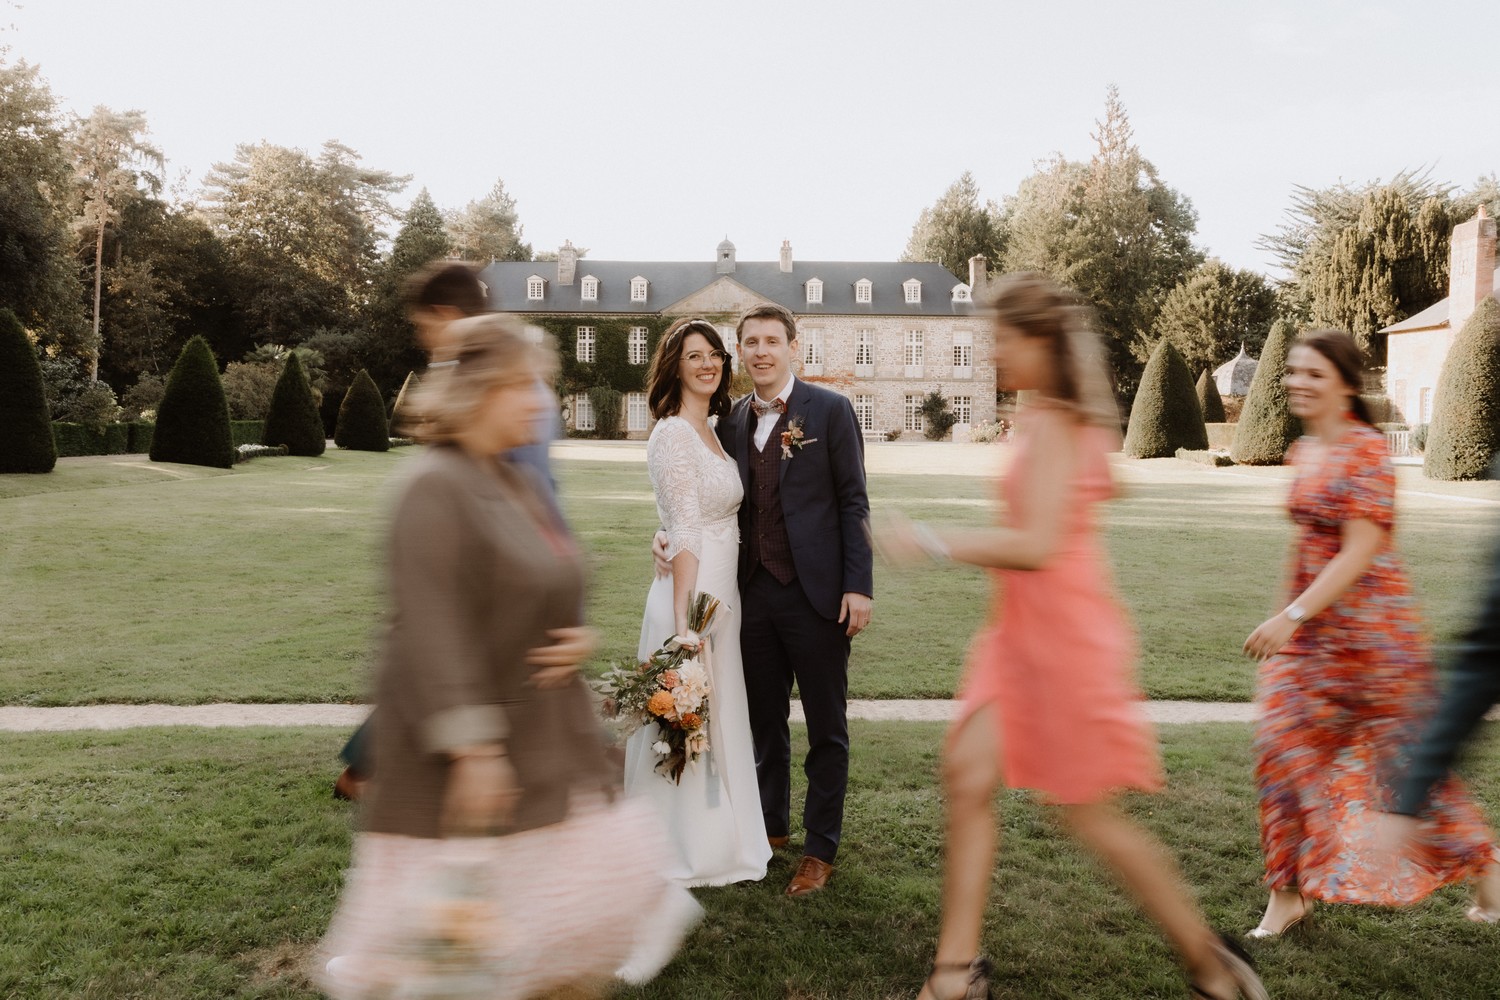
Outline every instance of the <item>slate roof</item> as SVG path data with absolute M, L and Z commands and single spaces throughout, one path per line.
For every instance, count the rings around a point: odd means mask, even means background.
M 656 314 L 719 280 L 732 279 L 760 296 L 786 307 L 798 316 L 821 315 L 920 316 L 943 317 L 974 315 L 974 302 L 952 302 L 953 287 L 963 282 L 937 263 L 797 261 L 790 273 L 781 272 L 779 262 L 737 262 L 733 274 L 719 275 L 715 261 L 685 262 L 602 261 L 585 258 L 577 261 L 573 285 L 557 283 L 557 263 L 549 261 L 493 262 L 479 273 L 488 290 L 490 309 L 514 313 Z M 640 275 L 650 281 L 646 302 L 630 301 L 630 281 Z M 823 281 L 823 303 L 807 304 L 805 283 L 814 277 Z M 542 301 L 527 299 L 527 281 L 534 274 L 547 280 Z M 906 303 L 903 283 L 913 277 L 922 282 L 922 302 Z M 586 302 L 581 299 L 582 281 L 589 275 L 599 279 L 598 300 Z M 854 284 L 865 277 L 873 283 L 870 303 L 856 303 Z
M 1448 297 L 1404 320 L 1380 330 L 1377 332 L 1388 334 L 1435 328 L 1445 326 L 1448 320 Z M 1500 269 L 1494 275 L 1494 296 L 1500 299 Z

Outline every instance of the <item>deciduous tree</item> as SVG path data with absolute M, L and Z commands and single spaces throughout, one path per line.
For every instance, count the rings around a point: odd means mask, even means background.
M 143 111 L 116 112 L 100 104 L 87 118 L 76 119 L 68 139 L 79 200 L 76 227 L 80 237 L 92 244 L 93 301 L 92 329 L 87 352 L 89 379 L 97 382 L 101 342 L 101 299 L 104 280 L 105 230 L 119 219 L 127 202 L 161 192 L 164 157 L 160 151 L 146 139 L 147 125 Z
M 1155 332 L 1173 343 L 1191 369 L 1214 368 L 1233 357 L 1242 343 L 1251 354 L 1258 354 L 1276 315 L 1276 295 L 1264 277 L 1255 272 L 1236 269 L 1216 259 L 1208 259 L 1165 296 L 1156 321 Z M 1135 350 L 1138 357 L 1149 356 L 1138 341 Z

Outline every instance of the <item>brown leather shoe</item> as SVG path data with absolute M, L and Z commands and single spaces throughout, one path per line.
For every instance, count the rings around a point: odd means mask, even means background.
M 357 802 L 361 799 L 366 782 L 352 767 L 346 767 L 337 778 L 333 787 L 333 797 L 338 800 Z
M 833 869 L 832 864 L 811 856 L 803 856 L 786 891 L 786 895 L 793 897 L 803 896 L 820 890 L 825 887 Z
M 768 836 L 767 839 L 770 847 L 774 850 L 778 850 L 786 848 L 789 844 L 790 839 L 788 835 L 774 836 Z

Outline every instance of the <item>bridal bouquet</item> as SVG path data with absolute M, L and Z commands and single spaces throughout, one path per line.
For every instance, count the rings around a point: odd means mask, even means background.
M 699 657 L 722 602 L 701 591 L 690 602 L 688 617 L 689 632 L 673 636 L 644 663 L 626 660 L 608 670 L 597 687 L 604 696 L 603 711 L 610 717 L 638 718 L 642 725 L 656 724 L 658 737 L 650 748 L 661 758 L 655 769 L 679 784 L 685 766 L 710 749 L 708 734 L 710 685 L 708 672 Z

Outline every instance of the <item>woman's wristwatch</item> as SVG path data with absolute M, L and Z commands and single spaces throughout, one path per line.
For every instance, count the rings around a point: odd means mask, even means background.
M 1284 610 L 1284 614 L 1291 623 L 1295 625 L 1299 625 L 1303 623 L 1308 616 L 1305 608 L 1300 603 L 1294 602 Z

